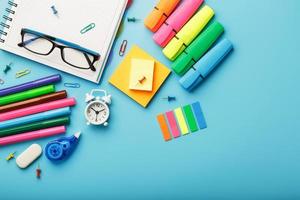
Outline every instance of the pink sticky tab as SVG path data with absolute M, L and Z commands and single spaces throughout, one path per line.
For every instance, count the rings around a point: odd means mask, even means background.
M 170 112 L 166 112 L 166 116 L 169 123 L 169 124 L 171 131 L 172 134 L 174 138 L 178 137 L 180 136 L 180 132 L 178 127 L 177 124 L 175 116 L 173 112 L 174 111 L 168 111 Z
M 164 25 L 160 27 L 160 28 L 153 36 L 154 41 L 159 45 L 164 48 L 169 42 L 181 29 L 189 20 L 195 13 L 203 2 L 203 0 L 186 0 L 181 3 L 181 4 L 166 21 Z

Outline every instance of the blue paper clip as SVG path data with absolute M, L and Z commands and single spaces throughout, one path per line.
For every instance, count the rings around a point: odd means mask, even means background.
M 80 84 L 78 83 L 64 83 L 65 88 L 66 87 L 73 88 L 80 88 Z
M 92 23 L 88 25 L 81 30 L 80 33 L 83 34 L 89 31 L 94 28 L 95 28 L 96 25 L 94 24 L 96 23 Z

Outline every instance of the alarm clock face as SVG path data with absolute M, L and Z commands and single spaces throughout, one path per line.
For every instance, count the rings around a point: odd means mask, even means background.
M 107 105 L 104 102 L 100 101 L 91 101 L 87 106 L 85 111 L 85 115 L 88 122 L 95 125 L 99 125 L 103 124 L 108 120 L 109 116 L 109 109 Z

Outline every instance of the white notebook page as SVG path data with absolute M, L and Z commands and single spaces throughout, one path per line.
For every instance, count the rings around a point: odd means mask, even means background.
M 14 21 L 6 23 L 11 26 L 8 30 L 4 30 L 9 34 L 4 38 L 5 42 L 1 47 L 3 49 L 30 59 L 58 69 L 94 82 L 98 82 L 101 75 L 113 41 L 126 6 L 127 0 L 83 0 L 79 1 L 69 0 L 20 0 L 14 2 L 18 4 L 17 8 L 11 7 L 17 12 L 13 15 L 9 15 Z M 100 60 L 96 64 L 96 71 L 78 69 L 68 65 L 61 60 L 60 51 L 57 47 L 49 56 L 37 55 L 23 48 L 16 46 L 21 40 L 21 28 L 27 28 L 47 34 L 79 45 L 85 48 L 98 52 L 101 56 Z M 95 23 L 96 27 L 82 35 L 79 31 L 90 23 Z M 59 15 L 54 15 L 51 8 L 54 4 Z

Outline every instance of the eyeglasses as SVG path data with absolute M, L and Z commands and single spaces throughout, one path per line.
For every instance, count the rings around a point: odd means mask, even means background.
M 21 31 L 22 42 L 18 44 L 19 47 L 23 47 L 29 51 L 36 54 L 46 56 L 50 54 L 56 47 L 60 49 L 61 55 L 62 60 L 69 65 L 76 68 L 83 69 L 89 69 L 93 71 L 97 71 L 94 65 L 96 61 L 100 59 L 100 55 L 98 53 L 82 47 L 76 44 L 51 36 L 32 30 L 23 28 Z M 65 45 L 56 44 L 58 43 L 64 44 Z

